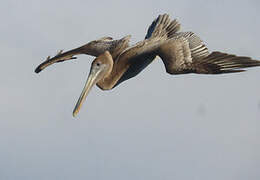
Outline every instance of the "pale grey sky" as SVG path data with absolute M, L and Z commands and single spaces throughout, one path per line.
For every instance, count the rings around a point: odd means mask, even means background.
M 130 34 L 133 38 L 132 43 L 142 40 L 150 23 L 161 13 L 169 13 L 172 18 L 176 18 L 181 22 L 183 31 L 193 31 L 205 41 L 210 50 L 217 50 L 260 59 L 259 43 L 260 20 L 259 1 L 190 0 L 146 1 L 135 0 L 129 1 L 97 1 L 77 0 L 71 1 L 4 0 L 0 1 L 1 38 L 0 42 L 2 63 L 0 74 L 1 81 L 0 106 L 0 180 L 69 180 L 73 179 L 112 180 L 159 180 L 209 180 L 258 180 L 260 176 L 260 68 L 254 68 L 244 73 L 214 76 L 195 74 L 175 76 L 166 73 L 162 62 L 158 59 L 135 78 L 123 83 L 111 91 L 104 92 L 94 87 L 76 119 L 72 118 L 72 111 L 86 79 L 93 57 L 81 55 L 77 60 L 58 64 L 48 68 L 39 74 L 34 73 L 34 68 L 49 55 L 53 55 L 60 49 L 68 50 L 103 36 L 110 36 L 117 38 Z

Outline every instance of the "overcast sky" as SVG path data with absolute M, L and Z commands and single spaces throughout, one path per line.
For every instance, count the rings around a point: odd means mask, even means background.
M 133 43 L 143 39 L 150 24 L 160 13 L 169 13 L 172 18 L 176 18 L 181 22 L 183 31 L 193 31 L 203 39 L 211 51 L 216 50 L 260 59 L 260 20 L 260 4 L 258 0 L 236 1 L 213 0 L 209 1 L 173 0 L 143 1 L 139 0 L 123 1 L 100 1 L 76 0 L 72 1 L 2 0 L 0 4 L 0 15 L 1 25 L 0 32 L 1 64 L 0 79 L 1 83 L 0 104 L 0 180 L 69 180 L 73 179 L 82 180 L 156 180 L 160 179 L 167 180 L 259 180 L 260 173 L 260 68 L 253 68 L 244 73 L 212 76 L 194 74 L 174 76 L 166 73 L 162 61 L 158 58 L 139 75 L 121 84 L 111 91 L 102 91 L 96 87 L 93 88 L 77 117 L 72 118 L 72 111 L 81 91 L 90 67 L 93 57 L 82 55 L 76 60 L 51 66 L 38 74 L 34 74 L 35 67 L 46 59 L 47 55 L 54 55 L 60 49 L 68 50 L 104 36 L 111 36 L 118 39 L 131 33 Z

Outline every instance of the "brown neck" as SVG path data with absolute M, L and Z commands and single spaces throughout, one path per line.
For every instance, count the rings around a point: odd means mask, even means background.
M 97 86 L 103 90 L 109 90 L 115 87 L 117 83 L 119 80 L 128 69 L 130 65 L 129 63 L 128 65 L 128 58 L 125 57 L 127 56 L 121 57 L 121 55 L 119 60 L 118 58 L 116 62 L 115 60 L 113 64 L 112 70 L 106 77 L 97 83 Z

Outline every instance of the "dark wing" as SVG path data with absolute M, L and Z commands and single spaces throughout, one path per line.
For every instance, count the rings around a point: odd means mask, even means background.
M 164 15 L 159 15 L 152 23 L 149 27 L 146 35 L 145 38 L 146 39 L 157 37 L 164 37 L 169 38 L 173 37 L 175 33 L 176 33 L 180 30 L 181 26 L 177 20 L 176 19 L 172 20 L 170 18 L 168 14 L 162 14 Z
M 204 74 L 214 74 L 229 73 L 245 71 L 242 69 L 244 68 L 256 66 L 260 66 L 260 61 L 253 60 L 249 57 L 237 56 L 219 52 L 214 52 L 210 54 L 207 48 L 197 35 L 191 32 L 187 32 L 178 34 L 171 40 L 167 41 L 160 46 L 158 52 L 164 63 L 167 72 L 171 74 L 197 73 Z

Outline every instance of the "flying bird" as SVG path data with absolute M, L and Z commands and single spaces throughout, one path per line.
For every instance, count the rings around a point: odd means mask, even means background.
M 257 66 L 260 66 L 260 61 L 253 60 L 249 57 L 239 56 L 216 51 L 210 53 L 202 40 L 192 32 L 180 32 L 180 24 L 176 19 L 171 20 L 168 14 L 164 14 L 158 16 L 149 27 L 145 39 L 130 47 L 129 44 L 130 35 L 120 40 L 113 41 L 112 38 L 105 39 L 105 42 L 110 45 L 99 45 L 98 41 L 92 41 L 92 48 L 89 44 L 64 53 L 60 53 L 53 58 L 49 58 L 34 71 L 38 72 L 53 63 L 75 58 L 74 55 L 81 54 L 87 54 L 97 56 L 91 65 L 91 68 L 86 82 L 81 94 L 73 111 L 73 116 L 76 116 L 79 111 L 91 88 L 96 85 L 103 90 L 109 90 L 115 87 L 122 82 L 137 75 L 153 61 L 158 56 L 160 57 L 164 64 L 167 73 L 172 74 L 185 74 L 189 73 L 206 74 L 218 74 L 243 72 L 245 68 Z M 119 45 L 121 40 L 121 42 L 124 46 Z M 103 39 L 101 44 L 104 44 Z

